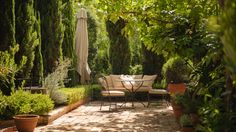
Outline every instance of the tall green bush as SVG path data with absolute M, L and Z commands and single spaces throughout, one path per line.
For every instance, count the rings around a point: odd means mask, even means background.
M 39 0 L 41 1 L 37 1 L 37 7 L 40 13 L 41 25 L 42 51 L 44 66 L 44 70 L 46 74 L 53 72 L 53 71 L 57 65 L 58 61 L 62 59 L 62 44 L 64 36 L 64 27 L 62 23 L 62 1 L 60 0 L 49 0 L 51 1 L 45 0 Z
M 162 78 L 161 70 L 165 60 L 163 55 L 162 54 L 158 55 L 150 50 L 149 50 L 143 45 L 142 44 L 143 58 L 142 62 L 143 68 L 143 74 L 151 75 L 153 74 L 157 74 L 158 76 L 158 77 L 159 82 Z
M 42 85 L 43 77 L 43 70 L 44 72 L 43 65 L 43 60 L 41 48 L 41 35 L 40 22 L 41 24 L 39 13 L 36 14 L 38 14 L 36 24 L 35 22 L 35 26 L 39 40 L 39 45 L 36 46 L 35 50 L 35 54 L 34 65 L 31 73 L 32 85 L 40 86 Z
M 0 32 L 0 51 L 4 51 L 9 49 L 10 46 L 12 46 L 16 45 L 15 34 L 15 0 L 1 0 L 0 3 L 0 17 L 1 15 L 0 24 L 1 25 Z
M 75 25 L 74 0 L 63 0 L 63 2 L 64 8 L 62 14 L 63 12 L 63 20 L 62 22 L 65 27 L 63 43 L 62 44 L 62 49 L 64 57 L 69 58 L 72 60 L 72 64 L 70 69 L 68 73 L 68 78 L 69 76 L 70 80 L 67 84 L 67 86 L 74 86 L 77 82 L 76 70 L 76 61 L 75 44 Z
M 27 60 L 25 65 L 22 70 L 21 74 L 18 74 L 18 76 L 25 78 L 29 78 L 33 67 L 35 55 L 35 48 L 39 43 L 39 41 L 37 33 L 35 28 L 35 24 L 36 20 L 34 6 L 34 0 L 18 0 L 15 2 L 16 20 L 16 41 L 19 45 L 19 50 L 16 54 L 16 62 L 19 64 L 22 57 L 25 56 L 27 57 Z
M 128 74 L 131 61 L 131 58 L 128 40 L 122 31 L 123 27 L 124 28 L 126 24 L 126 22 L 121 18 L 114 23 L 112 21 L 108 20 L 107 19 L 106 24 L 108 35 L 110 39 L 109 59 L 111 64 L 113 74 Z

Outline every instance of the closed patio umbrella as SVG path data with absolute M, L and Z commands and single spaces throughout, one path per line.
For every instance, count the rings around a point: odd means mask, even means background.
M 77 67 L 76 69 L 80 76 L 80 80 L 81 84 L 85 84 L 86 82 L 90 80 L 90 75 L 91 71 L 88 64 L 87 60 L 88 56 L 88 39 L 87 22 L 87 14 L 85 9 L 80 9 L 80 10 L 77 15 L 77 19 L 78 19 L 77 23 L 76 32 L 75 44 L 77 57 Z

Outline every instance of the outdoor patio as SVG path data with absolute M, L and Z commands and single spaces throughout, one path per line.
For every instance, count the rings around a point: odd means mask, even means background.
M 126 132 L 175 132 L 180 129 L 178 125 L 175 120 L 171 106 L 167 107 L 166 103 L 161 102 L 157 103 L 154 103 L 148 108 L 139 103 L 135 103 L 135 108 L 130 110 L 131 103 L 127 103 L 126 106 L 128 108 L 120 108 L 116 111 L 108 111 L 109 106 L 104 106 L 100 112 L 100 101 L 94 101 L 81 106 L 56 120 L 52 124 L 45 126 L 40 126 L 36 128 L 35 132 L 56 132 L 60 131 L 60 132 L 64 131 L 79 132 L 113 132 L 117 131 Z

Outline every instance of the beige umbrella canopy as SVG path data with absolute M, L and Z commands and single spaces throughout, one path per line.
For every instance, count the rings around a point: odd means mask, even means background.
M 75 43 L 76 47 L 77 61 L 77 67 L 76 69 L 77 71 L 80 75 L 80 80 L 81 84 L 85 84 L 86 82 L 90 80 L 90 75 L 91 71 L 88 64 L 87 60 L 88 56 L 88 39 L 87 22 L 87 14 L 85 9 L 81 9 L 78 13 L 77 15 L 78 21 L 77 20 L 76 34 Z

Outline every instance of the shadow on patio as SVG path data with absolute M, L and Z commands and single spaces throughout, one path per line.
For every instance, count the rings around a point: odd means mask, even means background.
M 179 127 L 174 118 L 172 108 L 170 107 L 166 107 L 165 103 L 152 104 L 149 108 L 143 107 L 143 105 L 139 103 L 135 103 L 135 109 L 122 108 L 115 111 L 110 111 L 112 112 L 106 111 L 109 109 L 108 106 L 104 106 L 101 111 L 99 110 L 100 106 L 100 102 L 96 101 L 95 102 L 91 102 L 82 106 L 67 114 L 56 120 L 50 125 L 37 127 L 36 132 L 43 131 L 43 132 L 48 131 L 52 132 L 53 131 L 57 131 L 86 132 L 115 132 L 113 131 L 131 132 L 175 132 L 179 130 Z M 127 103 L 126 107 L 128 107 L 132 104 Z

